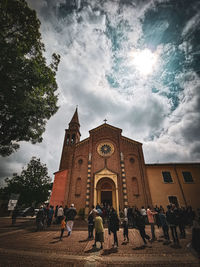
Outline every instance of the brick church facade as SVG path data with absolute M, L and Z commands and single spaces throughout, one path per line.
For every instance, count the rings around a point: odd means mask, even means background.
M 143 206 L 159 204 L 165 205 L 169 203 L 171 190 L 174 185 L 178 186 L 171 197 L 175 197 L 179 201 L 181 205 L 187 205 L 187 187 L 185 193 L 180 188 L 180 182 L 174 177 L 173 183 L 170 183 L 172 187 L 165 187 L 165 183 L 161 178 L 162 174 L 169 170 L 173 166 L 157 166 L 149 164 L 145 164 L 144 159 L 142 145 L 141 143 L 130 139 L 122 135 L 122 130 L 109 124 L 105 123 L 89 131 L 89 137 L 80 142 L 80 127 L 77 108 L 66 130 L 65 134 L 59 170 L 55 173 L 55 177 L 53 187 L 50 204 L 54 206 L 58 205 L 69 206 L 73 202 L 78 210 L 85 208 L 86 215 L 93 205 L 104 203 L 111 205 L 118 211 L 127 206 L 135 206 L 139 207 Z M 200 188 L 199 178 L 200 164 L 198 163 L 190 166 L 183 170 L 188 170 L 197 174 L 195 180 L 198 185 L 193 186 L 197 192 Z M 194 196 L 192 192 L 195 204 L 198 201 L 199 195 Z M 156 192 L 161 190 L 161 195 L 156 196 Z M 155 188 L 154 178 L 156 182 L 159 187 Z M 166 197 L 162 198 L 162 191 Z

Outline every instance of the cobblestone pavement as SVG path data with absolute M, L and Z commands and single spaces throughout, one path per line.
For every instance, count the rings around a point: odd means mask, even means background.
M 108 235 L 107 229 L 105 229 L 105 240 L 103 250 L 93 249 L 92 245 L 95 241 L 87 239 L 87 230 L 82 230 L 79 228 L 75 228 L 71 236 L 67 237 L 65 232 L 64 237 L 62 241 L 59 240 L 59 234 L 60 234 L 58 226 L 54 226 L 50 229 L 46 229 L 45 231 L 37 232 L 34 231 L 33 227 L 28 227 L 24 229 L 16 226 L 8 231 L 5 224 L 4 225 L 0 224 L 0 266 L 4 267 L 11 266 L 21 266 L 25 267 L 34 266 L 40 267 L 47 266 L 101 266 L 99 267 L 108 266 L 177 266 L 184 267 L 196 266 L 200 266 L 200 263 L 197 257 L 195 257 L 187 247 L 187 245 L 191 239 L 191 231 L 187 228 L 187 239 L 181 239 L 181 248 L 177 249 L 163 245 L 162 239 L 158 237 L 162 234 L 162 230 L 156 229 L 156 234 L 158 240 L 144 248 L 142 246 L 143 243 L 137 229 L 130 229 L 129 231 L 130 243 L 123 242 L 123 234 L 122 229 L 118 232 L 119 248 L 115 250 L 112 246 L 113 240 L 113 236 Z M 150 233 L 150 229 L 147 225 L 147 233 Z

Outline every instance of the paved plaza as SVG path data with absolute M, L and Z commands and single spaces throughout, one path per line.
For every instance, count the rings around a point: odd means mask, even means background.
M 62 241 L 59 240 L 59 226 L 55 225 L 43 231 L 35 232 L 34 220 L 22 219 L 18 219 L 17 223 L 15 227 L 10 226 L 10 218 L 0 218 L 0 266 L 4 267 L 11 266 L 35 266 L 39 267 L 46 266 L 116 266 L 178 266 L 200 266 L 199 259 L 187 246 L 191 240 L 191 229 L 186 229 L 187 239 L 181 239 L 181 248 L 175 249 L 169 246 L 163 245 L 163 239 L 159 237 L 162 235 L 162 230 L 156 227 L 156 235 L 159 239 L 153 243 L 148 243 L 147 247 L 142 247 L 143 243 L 137 229 L 129 229 L 130 243 L 123 242 L 123 234 L 122 229 L 118 232 L 119 248 L 116 249 L 112 247 L 113 240 L 113 236 L 108 234 L 108 230 L 105 228 L 105 240 L 103 249 L 93 248 L 92 245 L 95 241 L 87 239 L 87 232 L 86 225 L 79 222 L 75 222 L 75 226 L 71 236 L 67 237 L 66 231 Z M 150 234 L 150 229 L 147 225 L 147 233 Z

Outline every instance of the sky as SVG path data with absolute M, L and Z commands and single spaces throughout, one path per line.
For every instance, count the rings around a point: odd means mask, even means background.
M 53 180 L 53 173 L 58 171 L 65 131 L 78 105 L 81 136 L 81 140 L 88 137 L 90 130 L 104 123 L 104 119 L 108 119 L 107 123 L 122 129 L 122 135 L 143 143 L 143 150 L 146 163 L 179 162 L 200 162 L 200 4 L 199 0 L 102 0 L 27 0 L 29 6 L 36 11 L 41 24 L 40 30 L 46 50 L 45 55 L 49 64 L 54 52 L 60 54 L 61 58 L 56 78 L 58 84 L 59 110 L 48 122 L 43 138 L 43 142 L 35 145 L 21 141 L 20 149 L 9 157 L 0 158 L 0 185 L 4 185 L 3 178 L 10 177 L 15 172 L 20 173 L 22 169 L 30 160 L 33 155 L 47 165 L 50 176 Z

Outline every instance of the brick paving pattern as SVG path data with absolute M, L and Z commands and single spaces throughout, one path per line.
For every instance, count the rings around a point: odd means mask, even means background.
M 108 234 L 108 230 L 105 228 L 105 240 L 103 250 L 95 249 L 92 246 L 95 240 L 87 240 L 87 230 L 81 229 L 77 222 L 77 228 L 75 223 L 75 228 L 71 236 L 67 237 L 67 232 L 65 232 L 63 240 L 59 241 L 59 227 L 55 226 L 40 232 L 36 232 L 33 227 L 28 227 L 24 229 L 17 227 L 10 228 L 4 224 L 0 224 L 0 267 L 15 266 L 55 266 L 102 266 L 162 266 L 200 266 L 200 263 L 197 257 L 196 258 L 186 246 L 191 240 L 191 230 L 187 228 L 187 239 L 181 239 L 181 249 L 173 249 L 172 247 L 163 245 L 161 238 L 153 243 L 148 243 L 147 248 L 142 248 L 143 243 L 138 231 L 135 229 L 129 229 L 130 243 L 123 242 L 123 234 L 122 229 L 118 232 L 119 246 L 118 250 L 112 247 L 113 240 L 113 236 Z M 162 229 L 156 229 L 156 236 L 159 237 L 162 233 Z M 150 229 L 147 225 L 147 233 L 150 234 Z

